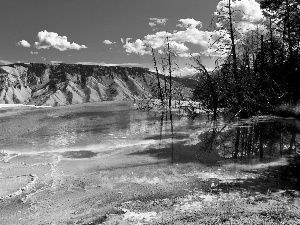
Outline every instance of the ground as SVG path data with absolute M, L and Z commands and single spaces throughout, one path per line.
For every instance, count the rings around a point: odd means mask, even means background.
M 271 163 L 257 164 L 250 166 L 238 166 L 238 164 L 219 159 L 215 162 L 205 159 L 206 154 L 199 152 L 188 160 L 180 161 L 173 163 L 165 154 L 159 154 L 160 149 L 153 148 L 150 154 L 143 154 L 148 151 L 142 146 L 133 146 L 95 155 L 86 152 L 54 153 L 46 153 L 34 155 L 22 155 L 9 157 L 3 153 L 0 165 L 0 218 L 1 224 L 136 224 L 300 224 L 300 197 L 299 192 L 281 182 L 280 171 L 286 164 L 286 159 L 281 159 Z

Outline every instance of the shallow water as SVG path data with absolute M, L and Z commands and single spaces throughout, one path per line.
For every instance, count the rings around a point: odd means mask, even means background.
M 103 102 L 101 103 L 68 106 L 53 108 L 6 108 L 0 110 L 0 151 L 19 153 L 33 153 L 55 151 L 55 152 L 76 151 L 105 151 L 123 146 L 152 143 L 151 141 L 159 140 L 160 134 L 160 120 L 161 114 L 154 112 L 147 112 L 137 111 L 131 102 Z M 194 130 L 204 121 L 200 119 L 192 121 L 185 118 L 174 117 L 175 139 L 181 139 L 187 137 L 190 130 Z M 164 139 L 170 139 L 168 123 L 164 122 Z
M 174 134 L 170 133 L 170 120 L 160 113 L 149 111 L 148 112 L 136 110 L 132 102 L 106 102 L 50 108 L 30 108 L 26 107 L 4 108 L 0 109 L 0 151 L 19 154 L 49 152 L 61 152 L 65 158 L 92 158 L 100 152 L 105 152 L 129 146 L 150 145 L 162 143 L 179 143 L 174 148 L 186 149 L 188 155 L 189 146 L 193 146 L 200 151 L 215 152 L 222 158 L 229 159 L 233 158 L 242 160 L 279 158 L 287 154 L 298 154 L 299 144 L 300 122 L 294 119 L 285 119 L 273 117 L 261 117 L 253 118 L 238 123 L 228 122 L 223 118 L 213 122 L 209 120 L 206 115 L 201 115 L 192 120 L 186 117 L 179 117 L 175 111 L 173 118 Z M 173 146 L 169 145 L 160 151 L 166 151 Z M 182 151 L 177 159 L 186 157 Z M 154 154 L 151 149 L 144 154 Z

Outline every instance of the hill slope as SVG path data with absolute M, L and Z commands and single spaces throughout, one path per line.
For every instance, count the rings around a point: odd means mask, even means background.
M 27 104 L 56 106 L 108 100 L 122 100 L 126 99 L 131 100 L 137 98 L 146 98 L 150 96 L 157 97 L 157 80 L 155 74 L 145 68 L 133 67 L 109 67 L 94 65 L 66 64 L 48 64 L 34 63 L 26 64 L 23 63 L 19 64 L 13 64 L 0 67 L 0 104 Z M 190 88 L 184 87 L 183 91 L 185 96 L 189 96 Z M 181 81 L 176 80 L 176 85 Z

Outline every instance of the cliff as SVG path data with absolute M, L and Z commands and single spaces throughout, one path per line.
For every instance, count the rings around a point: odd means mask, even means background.
M 131 100 L 135 98 L 146 98 L 150 96 L 158 97 L 157 84 L 156 75 L 145 68 L 133 67 L 117 67 L 119 66 L 110 67 L 94 65 L 64 64 L 18 63 L 0 67 L 0 104 L 29 104 L 38 105 L 57 106 L 73 104 L 78 104 L 88 102 L 94 102 L 108 100 Z M 186 98 L 190 92 L 190 88 L 184 87 L 183 94 Z M 176 80 L 175 87 L 179 85 L 180 81 Z

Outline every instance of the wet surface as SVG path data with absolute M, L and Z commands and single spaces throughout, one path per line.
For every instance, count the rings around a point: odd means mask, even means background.
M 154 219 L 170 217 L 171 225 L 174 215 L 186 215 L 189 211 L 210 209 L 207 204 L 214 204 L 232 201 L 241 203 L 244 210 L 256 207 L 259 214 L 268 204 L 272 206 L 274 201 L 283 199 L 281 193 L 286 194 L 288 190 L 299 189 L 299 124 L 298 120 L 269 117 L 259 117 L 239 122 L 222 119 L 215 121 L 208 120 L 206 115 L 199 116 L 192 120 L 188 118 L 174 115 L 172 123 L 158 112 L 139 112 L 126 103 L 102 103 L 102 105 L 88 105 L 43 109 L 18 110 L 1 117 L 2 128 L 0 132 L 2 140 L 0 144 L 0 174 L 3 190 L 7 195 L 7 200 L 0 205 L 0 218 L 7 224 L 18 224 L 20 220 L 25 224 L 92 224 L 97 222 L 108 221 L 115 217 L 118 221 L 131 220 L 149 216 Z M 222 207 L 215 212 L 221 212 L 229 207 Z M 233 210 L 238 210 L 242 207 L 238 206 Z M 154 214 L 162 211 L 166 214 Z M 292 191 L 290 195 L 299 193 Z M 171 124 L 174 131 L 172 135 Z M 180 218 L 178 224 L 182 222 Z
M 81 159 L 87 158 L 91 158 L 97 156 L 97 153 L 90 151 L 68 151 L 60 154 L 62 155 L 62 156 L 66 158 Z

